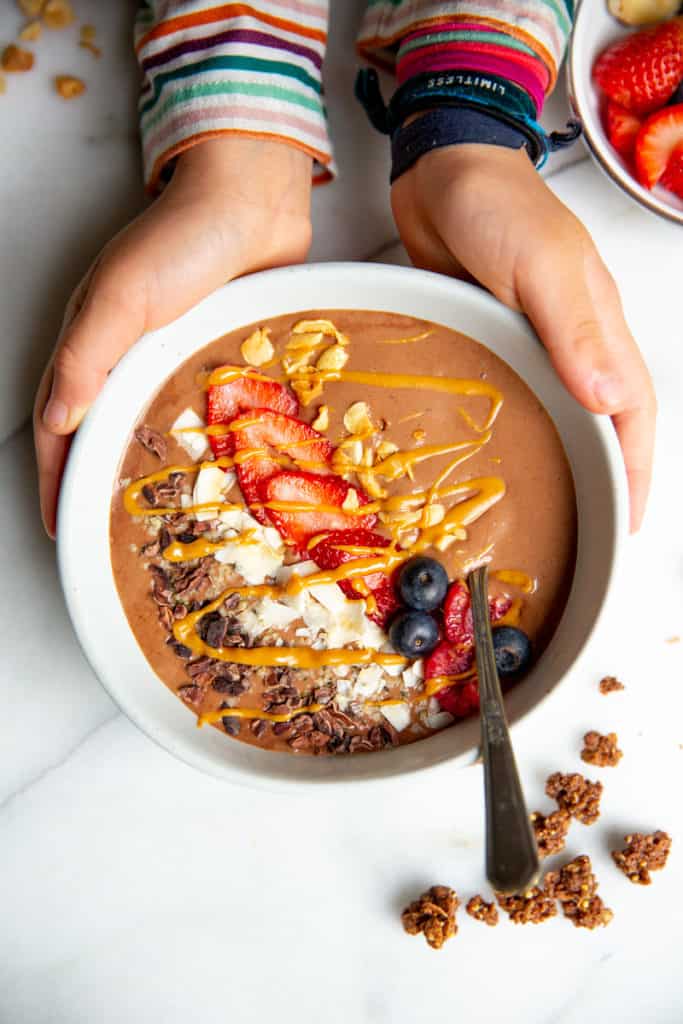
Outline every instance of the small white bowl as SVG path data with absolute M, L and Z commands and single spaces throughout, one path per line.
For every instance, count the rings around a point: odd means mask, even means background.
M 169 374 L 201 347 L 221 335 L 248 323 L 312 308 L 382 310 L 432 320 L 473 336 L 510 364 L 524 378 L 551 414 L 562 438 L 574 474 L 578 508 L 578 555 L 574 584 L 563 619 L 551 643 L 528 677 L 511 691 L 506 702 L 511 723 L 537 710 L 562 680 L 567 682 L 589 650 L 590 641 L 613 579 L 618 548 L 628 528 L 625 474 L 615 434 L 608 420 L 590 415 L 567 394 L 526 320 L 503 306 L 479 288 L 432 273 L 392 266 L 330 263 L 269 271 L 238 280 L 222 288 L 175 322 L 143 338 L 118 364 L 74 440 L 63 480 L 58 517 L 58 556 L 62 585 L 74 627 L 94 671 L 125 714 L 153 739 L 185 761 L 213 775 L 233 782 L 269 787 L 386 779 L 448 763 L 464 766 L 476 757 L 479 729 L 477 719 L 450 728 L 432 738 L 386 752 L 360 756 L 317 758 L 270 753 L 229 739 L 211 727 L 197 729 L 194 715 L 157 679 L 132 635 L 117 595 L 109 557 L 109 510 L 118 465 L 135 421 Z
M 639 184 L 633 172 L 608 140 L 601 117 L 606 100 L 592 78 L 592 69 L 597 57 L 607 45 L 631 33 L 635 30 L 622 25 L 608 12 L 606 0 L 583 0 L 577 11 L 569 47 L 567 66 L 569 98 L 574 111 L 583 124 L 584 137 L 592 157 L 609 178 L 637 203 L 652 212 L 683 225 L 683 201 L 667 190 L 657 186 L 651 192 Z

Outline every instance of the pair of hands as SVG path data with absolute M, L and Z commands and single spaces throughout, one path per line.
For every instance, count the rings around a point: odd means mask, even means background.
M 57 495 L 71 437 L 117 361 L 142 334 L 170 322 L 224 282 L 252 271 L 304 261 L 311 241 L 310 211 L 311 159 L 287 144 L 231 136 L 201 143 L 180 156 L 171 182 L 159 199 L 106 246 L 70 299 L 58 343 L 44 374 L 35 400 L 34 423 L 42 517 L 49 535 L 55 535 Z M 548 189 L 524 153 L 490 146 L 468 145 L 436 150 L 424 156 L 392 186 L 392 208 L 399 232 L 414 265 L 453 276 L 470 275 L 511 308 L 522 311 L 530 318 L 566 387 L 590 411 L 611 415 L 623 450 L 629 482 L 632 530 L 640 527 L 650 482 L 656 411 L 654 392 L 647 368 L 625 322 L 617 289 L 585 229 Z

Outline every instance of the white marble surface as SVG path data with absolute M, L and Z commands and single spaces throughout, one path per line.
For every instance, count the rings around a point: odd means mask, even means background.
M 400 931 L 397 912 L 406 900 L 435 880 L 454 884 L 465 898 L 483 886 L 481 776 L 477 767 L 383 788 L 286 797 L 228 788 L 172 760 L 123 719 L 89 671 L 69 626 L 56 577 L 53 548 L 39 531 L 29 432 L 16 429 L 28 413 L 31 388 L 53 339 L 66 294 L 99 246 L 141 203 L 133 115 L 135 73 L 127 52 L 132 4 L 81 0 L 77 5 L 99 28 L 106 55 L 97 67 L 63 35 L 40 44 L 37 74 L 14 81 L 0 104 L 1 137 L 17 141 L 0 160 L 0 292 L 5 330 L 0 355 L 0 436 L 12 435 L 0 447 L 0 534 L 6 554 L 1 593 L 7 629 L 0 680 L 0 1020 L 20 1024 L 259 1021 L 276 1012 L 282 1020 L 405 1024 L 444 1019 L 584 1024 L 617 1017 L 630 1024 L 679 1022 L 683 1017 L 680 959 L 683 806 L 679 794 L 683 761 L 683 645 L 665 641 L 683 632 L 683 566 L 680 541 L 683 330 L 679 309 L 681 233 L 632 207 L 585 162 L 554 177 L 552 187 L 590 226 L 621 287 L 628 315 L 656 379 L 662 412 L 653 497 L 645 529 L 627 546 L 620 589 L 597 643 L 592 671 L 573 692 L 560 691 L 546 709 L 543 732 L 515 731 L 529 802 L 543 808 L 542 783 L 550 769 L 579 770 L 579 739 L 587 728 L 616 729 L 626 756 L 618 770 L 595 770 L 606 782 L 603 819 L 591 829 L 574 825 L 568 851 L 591 853 L 615 922 L 605 931 L 583 934 L 562 919 L 524 930 L 505 922 L 492 932 L 461 914 L 461 933 L 438 955 Z M 352 69 L 345 57 L 361 2 L 336 6 L 327 88 L 342 177 L 315 195 L 316 258 L 374 256 L 400 260 L 385 196 L 386 153 L 347 98 Z M 675 845 L 669 868 L 648 889 L 632 886 L 612 867 L 606 853 L 624 831 L 660 827 L 673 832 Z M 82 67 L 92 87 L 79 106 L 61 107 L 50 94 L 49 75 Z M 595 686 L 605 672 L 622 675 L 628 690 L 602 698 Z M 15 17 L 9 5 L 0 11 L 0 40 L 13 34 Z M 559 94 L 548 115 L 557 124 L 566 112 Z

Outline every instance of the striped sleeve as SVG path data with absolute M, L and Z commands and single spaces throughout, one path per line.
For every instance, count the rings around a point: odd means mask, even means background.
M 359 54 L 382 68 L 395 70 L 399 84 L 419 73 L 452 70 L 500 75 L 524 88 L 532 98 L 540 116 L 544 100 L 554 87 L 567 44 L 573 18 L 573 0 L 369 0 L 358 43 Z
M 322 83 L 322 66 L 326 42 L 328 0 L 254 0 L 250 3 L 214 3 L 198 0 L 148 0 L 141 4 L 136 21 L 135 43 L 143 80 L 139 107 L 146 186 L 150 192 L 158 192 L 169 174 L 174 158 L 195 143 L 230 132 L 290 143 L 314 157 L 314 181 L 331 177 L 332 154 L 327 129 Z

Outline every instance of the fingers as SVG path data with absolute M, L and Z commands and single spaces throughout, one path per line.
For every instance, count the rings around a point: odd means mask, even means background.
M 55 539 L 56 529 L 56 513 L 57 497 L 70 442 L 69 438 L 55 435 L 43 424 L 42 413 L 52 382 L 52 367 L 48 366 L 41 381 L 35 402 L 33 419 L 34 439 L 38 472 L 41 517 L 46 531 L 51 538 Z
M 630 499 L 630 532 L 637 532 L 642 524 L 651 482 L 656 420 L 656 404 L 653 398 L 634 408 L 615 415 L 613 421 L 623 452 L 628 482 Z
M 610 415 L 613 419 L 622 449 L 629 485 L 632 530 L 637 530 L 641 524 L 649 489 L 655 436 L 656 404 L 652 382 L 645 363 L 625 321 L 617 288 L 584 229 L 570 220 L 560 237 L 555 237 L 538 248 L 531 259 L 522 262 L 517 278 L 517 288 L 523 308 L 536 328 L 560 376 L 570 392 L 590 411 Z

